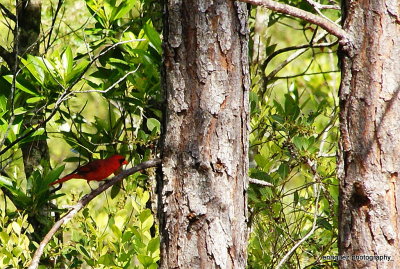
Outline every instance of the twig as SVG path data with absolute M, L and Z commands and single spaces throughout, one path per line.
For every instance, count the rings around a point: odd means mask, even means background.
M 115 184 L 121 181 L 128 176 L 138 171 L 152 167 L 155 167 L 161 164 L 161 159 L 154 159 L 142 163 L 132 168 L 123 171 L 119 174 L 103 184 L 96 189 L 91 192 L 83 197 L 73 206 L 72 206 L 70 211 L 64 215 L 61 219 L 57 221 L 46 235 L 39 245 L 35 252 L 30 265 L 27 269 L 35 269 L 38 267 L 40 259 L 43 253 L 45 247 L 50 240 L 56 232 L 61 226 L 61 225 L 65 224 L 70 220 L 82 209 L 92 200 L 101 193 Z
M 280 3 L 270 0 L 240 0 L 241 2 L 245 2 L 251 4 L 265 7 L 273 11 L 289 15 L 294 17 L 299 18 L 312 23 L 319 26 L 324 29 L 331 34 L 339 38 L 341 43 L 348 43 L 352 41 L 352 37 L 338 25 L 322 17 L 295 7 L 286 4 Z
M 49 48 L 51 39 L 51 37 L 56 20 L 59 12 L 62 6 L 63 2 L 63 0 L 58 0 L 58 2 L 54 15 L 52 19 L 52 21 L 50 29 L 48 36 L 47 48 Z
M 249 182 L 255 184 L 265 186 L 271 187 L 274 186 L 274 185 L 270 183 L 265 181 L 252 178 L 249 178 Z
M 313 223 L 312 227 L 309 232 L 292 247 L 279 262 L 275 269 L 278 269 L 282 267 L 282 266 L 297 248 L 306 240 L 313 234 L 316 229 L 317 226 L 316 226 L 318 211 L 318 206 L 320 194 L 321 187 L 319 182 L 316 191 L 315 209 L 314 214 Z
M 302 73 L 294 75 L 282 76 L 274 76 L 274 79 L 278 80 L 281 79 L 285 79 L 285 80 L 298 77 L 309 76 L 319 75 L 335 73 L 339 73 L 341 71 L 339 70 L 332 70 L 330 71 L 322 71 L 316 72 L 306 73 L 306 71 Z
M 265 81 L 268 81 L 275 77 L 278 72 L 280 71 L 287 65 L 301 55 L 307 51 L 312 46 L 311 43 L 308 47 L 300 49 L 295 52 L 289 56 L 283 61 L 272 71 L 265 77 Z M 320 41 L 326 36 L 326 32 L 324 33 L 322 33 L 315 38 L 315 43 Z
M 273 58 L 282 53 L 294 50 L 304 49 L 313 48 L 322 48 L 334 46 L 338 42 L 332 42 L 328 43 L 315 43 L 299 45 L 295 46 L 287 47 L 280 49 L 277 50 L 270 54 L 265 61 L 264 65 L 267 66 L 268 64 Z
M 314 9 L 320 16 L 333 23 L 335 23 L 331 20 L 321 12 L 320 8 L 321 6 L 320 4 L 312 0 L 306 0 Z
M 122 77 L 119 79 L 114 83 L 106 89 L 104 90 L 91 90 L 79 91 L 75 91 L 71 92 L 71 94 L 80 93 L 88 93 L 93 92 L 102 93 L 106 93 L 112 89 L 118 84 L 122 81 L 128 76 L 136 72 L 140 66 L 140 63 L 137 68 L 128 72 Z
M 321 4 L 312 0 L 305 0 L 316 9 L 322 10 L 327 9 L 340 10 L 340 6 L 336 5 L 327 5 Z

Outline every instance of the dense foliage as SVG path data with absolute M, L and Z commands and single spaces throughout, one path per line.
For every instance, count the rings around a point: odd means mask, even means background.
M 160 90 L 161 40 L 161 7 L 157 0 L 91 0 L 66 2 L 53 0 L 43 4 L 40 47 L 38 55 L 21 54 L 18 67 L 2 62 L 0 66 L 0 268 L 20 268 L 26 266 L 38 244 L 54 222 L 66 211 L 66 207 L 76 202 L 91 189 L 79 180 L 70 181 L 60 189 L 49 188 L 48 184 L 84 162 L 118 153 L 125 155 L 132 165 L 155 157 L 160 131 L 162 99 Z M 252 84 L 251 94 L 250 177 L 273 184 L 272 186 L 250 185 L 249 195 L 251 235 L 249 245 L 249 268 L 275 268 L 282 265 L 287 268 L 318 268 L 335 267 L 334 262 L 322 260 L 322 256 L 336 254 L 337 223 L 337 185 L 335 156 L 338 133 L 337 122 L 338 109 L 336 92 L 339 75 L 334 54 L 337 45 L 333 38 L 314 26 L 254 7 L 250 16 L 251 38 L 250 48 Z M 156 268 L 159 257 L 159 239 L 152 209 L 152 171 L 133 174 L 121 185 L 98 197 L 49 242 L 41 262 L 43 266 L 75 268 Z M 50 154 L 31 173 L 27 173 L 21 150 L 24 144 L 38 140 L 47 142 Z M 14 45 L 14 21 L 3 11 L 1 31 L 8 34 L 1 37 L 1 46 L 12 52 Z M 339 12 L 326 11 L 326 15 L 336 20 Z M 15 8 L 10 0 L 5 7 L 15 14 Z M 291 2 L 311 11 L 310 6 Z
M 1 171 L 0 185 L 2 190 L 1 213 L 1 244 L 0 267 L 18 268 L 27 265 L 35 248 L 57 218 L 65 211 L 64 206 L 73 204 L 89 190 L 79 180 L 67 184 L 60 190 L 49 188 L 49 184 L 61 175 L 71 171 L 78 165 L 97 158 L 105 158 L 117 153 L 127 156 L 132 166 L 155 156 L 153 150 L 160 134 L 160 82 L 159 67 L 161 60 L 161 39 L 150 18 L 145 16 L 147 6 L 154 5 L 153 1 L 100 1 L 88 0 L 81 5 L 43 6 L 42 11 L 52 11 L 42 15 L 49 28 L 44 27 L 43 32 L 50 33 L 51 25 L 59 25 L 53 38 L 46 34 L 41 41 L 39 56 L 22 55 L 18 69 L 2 64 L 0 85 Z M 151 183 L 148 172 L 135 174 L 129 178 L 124 186 L 116 186 L 102 197 L 98 198 L 73 221 L 68 224 L 46 250 L 42 264 L 62 264 L 70 268 L 81 268 L 86 266 L 130 268 L 154 268 L 159 257 L 159 239 L 154 228 L 154 217 L 149 206 Z M 28 178 L 25 174 L 20 148 L 23 144 L 35 140 L 47 140 L 50 151 L 50 162 L 43 161 Z M 40 115 L 38 122 L 26 121 L 33 115 Z M 82 17 L 63 17 L 75 11 Z M 8 19 L 11 28 L 15 27 L 12 20 Z M 9 51 L 13 48 L 10 40 Z
M 322 258 L 326 255 L 337 255 L 337 233 L 338 181 L 336 175 L 336 150 L 338 135 L 338 108 L 337 91 L 339 79 L 334 53 L 336 49 L 335 39 L 323 31 L 309 24 L 259 9 L 252 9 L 250 24 L 252 28 L 251 64 L 252 90 L 250 97 L 251 111 L 250 160 L 251 162 L 250 177 L 271 183 L 273 187 L 264 187 L 252 184 L 249 191 L 249 201 L 251 208 L 250 218 L 252 231 L 249 248 L 249 268 L 256 268 L 327 268 L 336 266 L 334 262 Z M 268 28 L 264 27 L 265 21 L 269 21 Z M 340 14 L 332 13 L 333 17 Z

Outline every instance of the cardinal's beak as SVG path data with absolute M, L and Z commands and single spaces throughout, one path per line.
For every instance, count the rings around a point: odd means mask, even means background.
M 128 163 L 128 161 L 124 160 L 122 164 L 127 165 Z

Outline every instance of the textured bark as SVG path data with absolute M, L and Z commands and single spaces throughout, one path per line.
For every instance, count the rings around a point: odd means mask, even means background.
M 399 0 L 375 1 L 357 1 L 345 0 L 344 5 L 345 10 L 343 27 L 346 31 L 354 36 L 354 45 L 342 58 L 342 80 L 340 92 L 341 108 L 341 131 L 339 167 L 340 187 L 340 233 L 339 244 L 340 254 L 347 259 L 340 262 L 340 268 L 400 268 L 399 242 L 400 224 L 399 214 L 400 202 L 399 176 L 400 166 L 400 74 L 399 59 L 400 51 Z M 364 255 L 386 255 L 391 257 L 392 261 L 366 261 Z
M 248 92 L 249 86 L 248 63 L 248 50 L 247 10 L 244 4 L 228 0 L 169 0 L 165 2 L 164 57 L 164 82 L 166 94 L 166 107 L 163 144 L 163 175 L 159 183 L 159 201 L 161 248 L 160 268 L 245 268 L 248 232 L 246 222 L 247 212 L 248 130 Z

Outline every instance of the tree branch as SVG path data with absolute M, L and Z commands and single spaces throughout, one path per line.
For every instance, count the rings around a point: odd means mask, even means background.
M 249 182 L 253 184 L 255 184 L 267 187 L 272 187 L 275 186 L 271 183 L 261 180 L 260 180 L 253 178 L 249 178 Z
M 337 44 L 337 40 L 336 42 L 326 43 L 318 43 L 316 44 L 312 43 L 295 46 L 290 47 L 286 47 L 275 51 L 268 56 L 263 65 L 264 66 L 266 67 L 271 60 L 278 55 L 282 53 L 294 50 L 304 49 L 313 48 L 321 48 L 335 46 L 333 45 Z
M 50 29 L 48 36 L 48 38 L 47 47 L 51 46 L 50 45 L 51 38 L 55 23 L 59 12 L 62 6 L 63 2 L 63 0 L 58 0 L 58 2 L 53 18 L 52 16 L 52 21 Z M 45 44 L 45 39 L 44 42 Z
M 341 43 L 345 44 L 351 42 L 352 40 L 351 36 L 338 25 L 322 17 L 295 7 L 285 4 L 270 0 L 238 0 L 240 1 L 259 6 L 262 6 L 271 10 L 277 12 L 289 15 L 294 17 L 299 18 L 319 26 L 324 29 L 331 34 L 339 38 Z
M 325 9 L 329 9 L 340 10 L 340 6 L 336 5 L 327 5 L 321 4 L 313 0 L 305 0 L 316 9 L 322 10 Z
M 65 224 L 70 220 L 82 209 L 92 200 L 97 196 L 115 184 L 121 181 L 128 176 L 138 171 L 152 167 L 155 167 L 161 164 L 161 159 L 154 159 L 152 160 L 146 161 L 136 166 L 126 170 L 124 170 L 119 174 L 103 184 L 96 189 L 91 192 L 83 197 L 73 206 L 69 212 L 64 215 L 61 219 L 57 221 L 46 235 L 42 241 L 39 245 L 32 259 L 32 261 L 28 269 L 35 269 L 38 267 L 40 259 L 43 253 L 45 247 L 50 240 L 56 232 L 61 226 L 61 225 Z
M 10 52 L 2 46 L 0 46 L 0 57 L 4 59 L 5 63 L 6 62 L 10 69 L 12 68 L 14 60 L 14 56 L 12 52 Z
M 307 51 L 310 47 L 305 47 L 307 48 L 300 49 L 290 55 L 283 61 L 272 71 L 265 77 L 265 81 L 268 81 L 275 77 L 277 73 L 281 70 L 292 61 Z M 311 40 L 311 44 L 319 42 L 326 36 L 326 33 L 322 33 L 315 38 L 315 42 L 312 42 Z M 265 70 L 267 62 L 266 61 L 263 65 L 263 69 Z
M 0 2 L 0 8 L 5 16 L 12 20 L 12 21 L 16 22 L 17 19 L 15 15 L 8 9 L 2 4 Z

